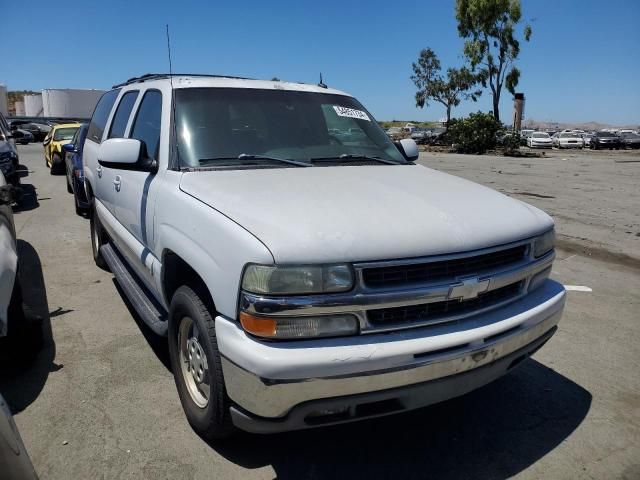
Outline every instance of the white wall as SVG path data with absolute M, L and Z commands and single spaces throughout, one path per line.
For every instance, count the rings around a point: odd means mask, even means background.
M 7 89 L 5 85 L 0 85 L 0 112 L 5 116 L 9 115 L 8 114 L 8 102 Z
M 15 101 L 14 104 L 15 112 L 15 116 L 25 116 L 25 105 L 23 101 Z
M 42 91 L 43 112 L 45 117 L 80 118 L 90 118 L 99 99 L 105 91 L 101 90 L 60 89 L 46 89 Z
M 41 94 L 33 94 L 31 95 L 25 95 L 23 99 L 24 99 L 25 109 L 25 115 L 31 117 L 39 117 L 43 116 L 43 103 Z

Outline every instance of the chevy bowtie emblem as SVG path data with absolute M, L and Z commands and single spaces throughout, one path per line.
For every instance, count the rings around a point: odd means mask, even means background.
M 481 293 L 485 292 L 488 288 L 490 279 L 480 280 L 476 277 L 472 278 L 460 279 L 460 283 L 451 287 L 448 296 L 449 299 L 469 300 L 477 297 Z

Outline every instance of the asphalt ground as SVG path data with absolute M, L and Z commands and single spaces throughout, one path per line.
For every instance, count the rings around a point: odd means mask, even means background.
M 43 479 L 142 478 L 146 479 L 309 478 L 506 478 L 640 478 L 640 278 L 639 217 L 640 158 L 636 153 L 604 152 L 546 152 L 546 158 L 512 158 L 424 153 L 419 162 L 484 184 L 545 209 L 556 218 L 560 247 L 552 276 L 569 286 L 588 287 L 591 291 L 569 291 L 565 315 L 554 338 L 530 360 L 505 377 L 466 396 L 411 413 L 342 426 L 269 436 L 242 434 L 227 443 L 206 443 L 191 430 L 182 411 L 168 363 L 166 342 L 150 333 L 123 299 L 110 274 L 95 267 L 91 255 L 88 220 L 77 216 L 63 176 L 52 176 L 44 165 L 41 144 L 18 147 L 29 175 L 22 179 L 28 198 L 15 214 L 28 308 L 42 317 L 45 346 L 33 362 L 21 361 L 21 355 L 6 355 L 20 346 L 0 342 L 0 390 L 10 406 L 36 469 Z

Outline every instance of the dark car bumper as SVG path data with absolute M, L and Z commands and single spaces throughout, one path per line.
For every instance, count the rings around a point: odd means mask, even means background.
M 79 178 L 78 179 L 75 175 L 72 177 L 74 197 L 75 196 L 78 207 L 82 209 L 89 209 L 89 204 L 87 199 L 85 190 L 84 185 L 84 180 Z

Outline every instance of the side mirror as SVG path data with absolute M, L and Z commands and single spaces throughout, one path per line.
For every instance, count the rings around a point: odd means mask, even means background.
M 108 139 L 101 143 L 98 152 L 98 161 L 100 165 L 113 168 L 131 168 L 140 160 L 142 143 L 138 140 L 121 138 Z
M 101 143 L 98 152 L 98 163 L 104 167 L 128 170 L 135 170 L 148 171 L 153 173 L 157 172 L 158 168 L 157 161 L 149 158 L 146 154 L 146 149 L 142 141 L 135 139 L 121 138 L 108 139 Z
M 418 147 L 416 143 L 413 139 L 409 138 L 407 139 L 403 139 L 396 143 L 397 147 L 402 154 L 408 161 L 412 161 L 417 160 L 419 156 L 419 152 Z
M 70 144 L 66 144 L 62 146 L 62 149 L 66 152 L 74 152 L 75 150 L 75 145 L 71 143 Z

